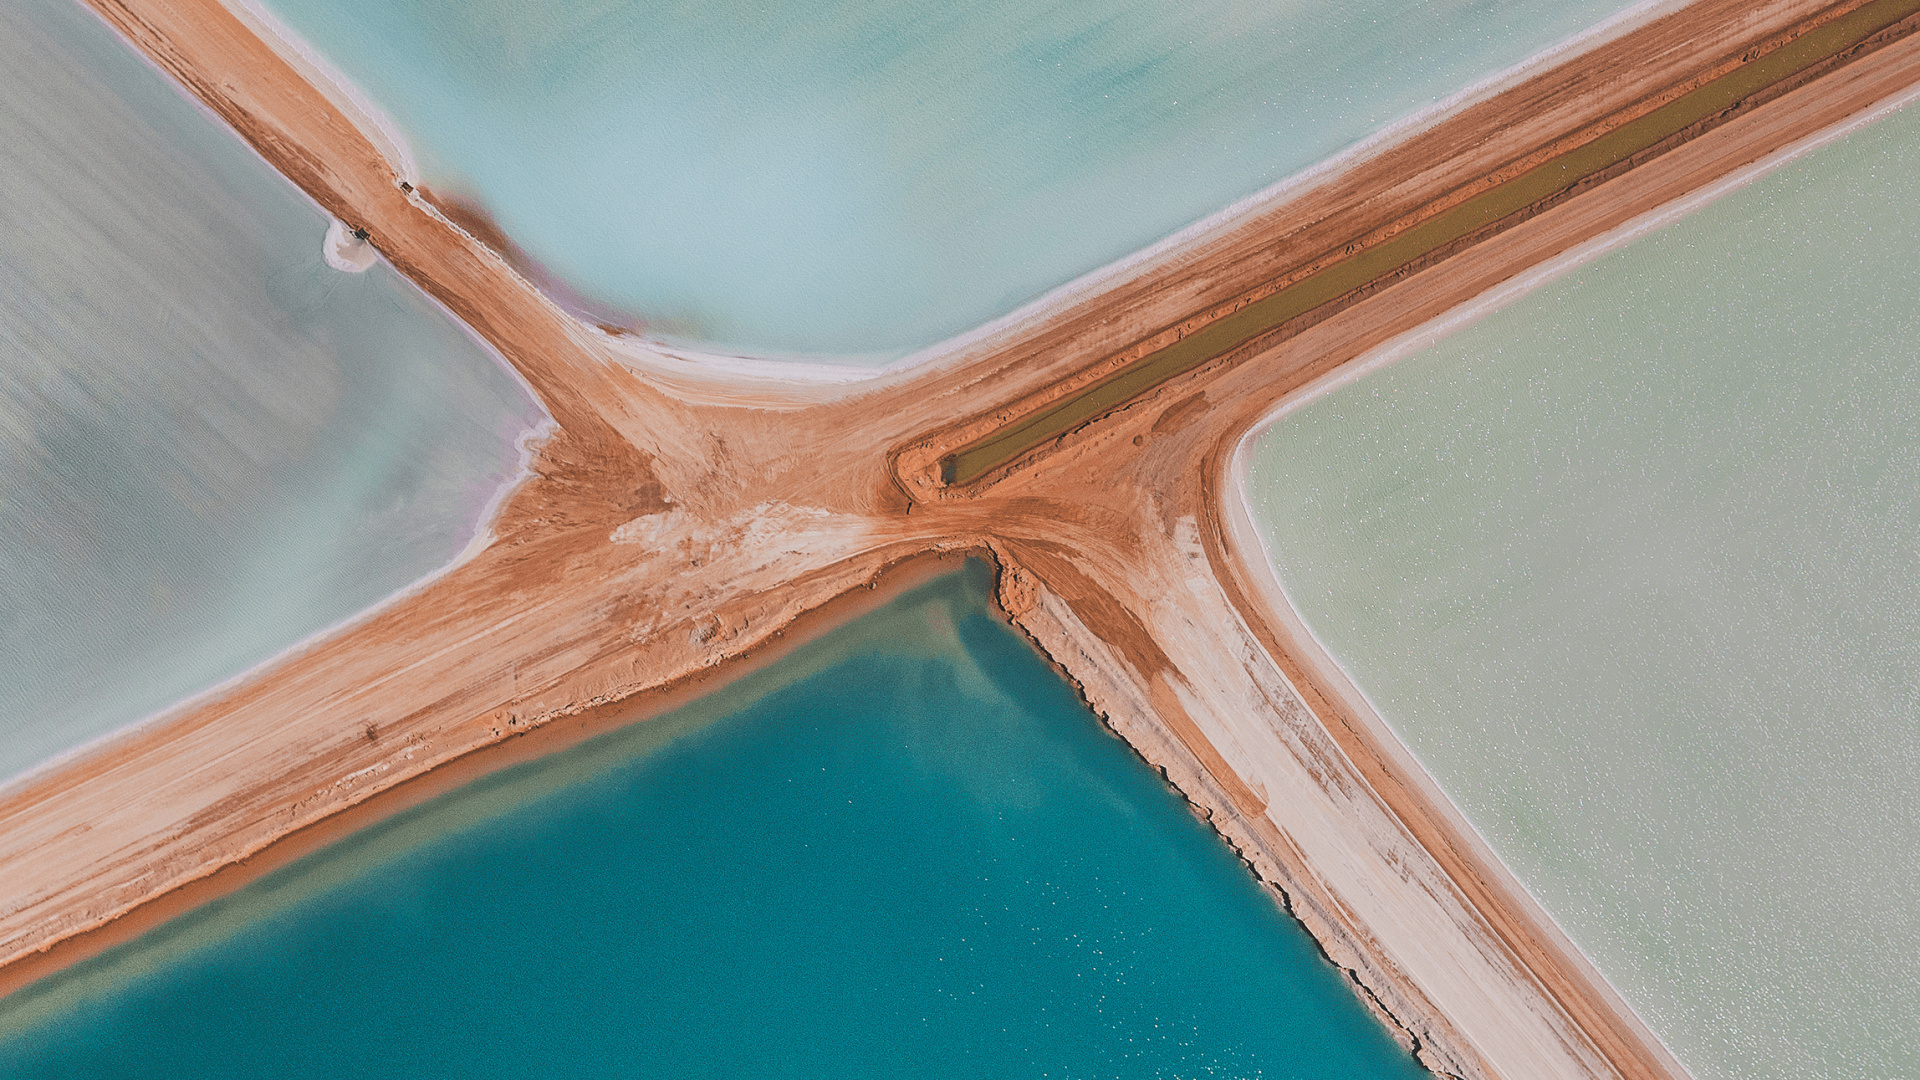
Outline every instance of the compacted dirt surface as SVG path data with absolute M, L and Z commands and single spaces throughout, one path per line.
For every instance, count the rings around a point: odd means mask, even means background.
M 1001 606 L 1081 689 L 1092 707 L 1181 788 L 1351 976 L 1360 995 L 1434 1071 L 1471 1077 L 1673 1077 L 1685 1072 L 1511 877 L 1389 732 L 1334 678 L 1276 601 L 1231 470 L 1245 434 L 1305 385 L 1512 277 L 1920 83 L 1920 42 L 1908 17 L 1795 82 L 1737 104 L 1639 161 L 1166 381 L 964 487 L 942 483 L 941 456 L 1267 293 L 1329 254 L 1360 249 L 1866 5 L 1708 0 L 1657 13 L 1454 108 L 1417 132 L 1322 171 L 1214 230 L 922 366 L 845 384 L 714 374 L 567 315 L 474 234 L 453 225 L 332 102 L 216 0 L 92 0 L 100 13 L 301 187 L 485 338 L 526 377 L 558 425 L 480 552 L 446 574 L 235 684 L 0 791 L 0 990 L 12 989 L 157 921 L 185 902 L 433 777 L 463 776 L 559 730 L 631 721 L 644 704 L 696 692 L 799 635 L 894 567 L 942 553 L 984 553 L 999 565 Z

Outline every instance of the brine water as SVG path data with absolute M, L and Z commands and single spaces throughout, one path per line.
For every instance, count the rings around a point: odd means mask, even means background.
M 0 1001 L 0 1074 L 18 1078 L 325 1075 L 557 1077 L 1309 1077 L 1408 1080 L 1425 1075 L 1274 898 L 1164 780 L 1097 720 L 1053 669 L 988 606 L 991 576 L 977 564 L 932 581 L 699 702 L 468 785 L 353 836 L 135 940 Z

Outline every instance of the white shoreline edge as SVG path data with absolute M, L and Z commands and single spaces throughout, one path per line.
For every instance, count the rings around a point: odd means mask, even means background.
M 1377 129 L 1346 148 L 1127 255 L 1066 282 L 1011 311 L 971 329 L 877 365 L 860 364 L 850 358 L 795 358 L 715 352 L 652 339 L 615 336 L 555 307 L 610 348 L 624 364 L 679 380 L 710 381 L 737 379 L 743 384 L 726 389 L 805 386 L 854 389 L 922 369 L 963 362 L 973 350 L 1016 334 L 1083 300 L 1263 211 L 1319 180 L 1354 166 L 1571 56 L 1595 48 L 1685 6 L 1693 0 L 1640 0 L 1597 23 Z M 372 99 L 289 27 L 254 0 L 220 1 L 334 103 L 386 156 L 397 177 L 419 188 L 418 162 L 400 130 Z M 528 282 L 551 305 L 555 301 Z
M 1685 217 L 1803 157 L 1836 142 L 1920 100 L 1918 84 L 1832 126 L 1796 142 L 1509 279 L 1300 388 L 1249 429 L 1237 442 L 1217 481 L 1231 488 L 1232 496 L 1222 499 L 1229 557 L 1240 565 L 1266 612 L 1305 654 L 1298 659 L 1319 678 L 1334 684 L 1325 687 L 1375 732 L 1387 735 L 1443 800 L 1454 821 L 1468 828 L 1483 860 L 1491 857 L 1496 871 L 1518 886 L 1619 1002 L 1660 1044 L 1669 1057 L 1680 1062 L 1663 1035 L 1619 989 L 1527 883 L 1508 866 L 1491 841 L 1457 803 L 1436 774 L 1384 716 L 1348 670 L 1303 619 L 1279 573 L 1273 545 L 1258 524 L 1248 477 L 1250 449 L 1289 413 L 1453 335 L 1543 287 Z
M 320 91 L 375 147 L 387 161 L 397 180 L 418 186 L 420 172 L 417 159 L 399 126 L 361 89 L 324 58 L 322 54 L 256 0 L 221 0 L 223 5 L 310 84 Z

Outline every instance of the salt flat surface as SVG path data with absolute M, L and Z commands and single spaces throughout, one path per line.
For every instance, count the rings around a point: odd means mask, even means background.
M 461 552 L 501 483 L 519 470 L 519 437 L 543 415 L 511 374 L 383 262 L 360 274 L 340 273 L 322 261 L 328 218 L 78 6 L 65 0 L 0 1 L 0 389 L 0 780 L 227 678 L 428 573 Z
M 824 356 L 879 362 L 965 331 L 1178 230 L 1628 6 L 1621 0 L 1270 2 L 1263 0 L 996 0 L 958 5 L 934 0 L 719 0 L 689 5 L 617 0 L 267 0 L 265 5 L 389 114 L 409 141 L 428 182 L 474 195 L 533 256 L 580 293 L 647 319 L 652 333 L 757 355 Z
M 1287 413 L 1250 449 L 1249 497 L 1285 588 L 1310 628 L 1524 882 L 1694 1072 L 1704 1078 L 1920 1076 L 1920 531 L 1920 109 L 1908 108 L 1522 298 L 1460 333 Z

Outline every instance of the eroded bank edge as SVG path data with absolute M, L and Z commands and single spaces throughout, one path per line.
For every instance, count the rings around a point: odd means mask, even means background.
M 1361 1003 L 1424 1069 L 1452 1079 L 1497 1075 L 1417 987 L 1396 976 L 1322 897 L 1302 876 L 1306 860 L 1271 828 L 1261 828 L 1263 816 L 1230 789 L 1242 784 L 1227 764 L 1203 762 L 1187 737 L 1170 727 L 1149 693 L 1138 684 L 1144 675 L 1117 654 L 1072 605 L 1023 562 L 1021 554 L 1005 542 L 991 542 L 998 570 L 996 602 L 1001 612 L 1081 698 L 1088 709 L 1187 802 L 1193 813 L 1221 839 L 1284 912 L 1307 932 L 1320 956 L 1337 969 Z

